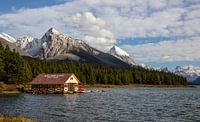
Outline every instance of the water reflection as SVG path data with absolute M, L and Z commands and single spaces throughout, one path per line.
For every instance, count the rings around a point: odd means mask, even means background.
M 69 102 L 71 104 L 76 104 L 76 101 L 80 94 L 64 94 L 64 95 L 66 102 Z
M 54 95 L 52 94 L 46 95 L 42 95 L 22 94 L 18 96 L 0 96 L 0 114 L 6 114 L 21 115 L 32 118 L 35 118 L 41 121 L 81 121 L 199 121 L 200 105 L 200 87 L 197 88 L 172 88 L 174 89 L 166 88 L 132 88 L 110 89 L 103 89 L 107 92 L 97 92 L 81 94 L 67 94 L 63 95 L 59 94 Z

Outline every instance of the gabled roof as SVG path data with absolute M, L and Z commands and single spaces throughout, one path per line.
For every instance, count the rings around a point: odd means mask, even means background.
M 60 73 L 56 74 L 39 74 L 35 79 L 34 78 L 30 84 L 63 84 L 74 74 L 72 73 Z

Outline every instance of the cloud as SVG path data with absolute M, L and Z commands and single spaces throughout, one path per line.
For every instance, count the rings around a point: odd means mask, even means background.
M 162 0 L 151 1 L 147 0 L 134 0 L 119 1 L 117 2 L 113 0 L 102 1 L 100 0 L 87 0 L 81 1 L 77 1 L 67 2 L 64 4 L 41 8 L 33 9 L 21 9 L 14 13 L 10 14 L 0 15 L 0 22 L 2 28 L 2 25 L 5 31 L 10 31 L 16 35 L 22 35 L 13 30 L 25 30 L 23 31 L 36 30 L 29 34 L 35 36 L 40 35 L 41 30 L 49 28 L 49 26 L 54 26 L 63 31 L 69 33 L 68 29 L 72 30 L 71 33 L 79 33 L 73 28 L 69 28 L 74 25 L 67 25 L 64 20 L 69 17 L 74 16 L 74 19 L 83 19 L 84 21 L 81 26 L 91 23 L 95 29 L 95 25 L 100 26 L 104 25 L 106 29 L 112 32 L 117 39 L 122 38 L 138 37 L 159 36 L 175 36 L 183 34 L 187 36 L 190 36 L 199 34 L 199 30 L 193 29 L 189 32 L 188 29 L 192 26 L 196 25 L 199 20 L 200 2 L 196 1 L 172 0 L 174 1 Z M 196 23 L 192 24 L 191 20 L 196 19 Z M 36 27 L 41 27 L 37 30 Z
M 105 28 L 105 21 L 99 18 L 97 18 L 93 15 L 94 14 L 90 12 L 86 12 L 82 14 L 78 13 L 74 15 L 69 19 L 70 18 L 66 18 L 67 23 L 68 22 L 73 22 L 71 23 L 76 24 L 76 28 L 84 34 L 84 37 L 83 37 L 86 42 L 92 46 L 102 50 L 109 50 L 114 43 L 116 43 L 116 39 L 115 41 L 113 33 Z
M 93 47 L 95 47 L 100 50 L 107 51 L 112 47 L 110 46 L 114 46 L 113 45 L 116 41 L 117 40 L 108 39 L 101 37 L 95 37 L 89 36 L 85 36 L 84 40 L 87 41 L 85 42 L 89 44 Z
M 21 9 L 13 13 L 2 15 L 0 17 L 0 27 L 3 29 L 1 30 L 7 32 L 17 37 L 19 36 L 28 35 L 36 37 L 38 37 L 42 36 L 43 33 L 51 27 L 54 26 L 58 27 L 58 28 L 63 26 L 62 15 L 63 13 L 59 13 L 61 12 L 55 9 L 57 9 L 56 5 L 55 7 L 50 7 L 35 9 Z
M 101 27 L 105 25 L 105 21 L 99 18 L 97 18 L 93 15 L 94 14 L 90 12 L 86 12 L 82 15 L 79 13 L 75 14 L 77 15 L 72 16 L 72 21 L 76 23 L 80 23 L 78 24 L 83 28 L 89 28 L 87 27 L 93 28 L 93 26 Z
M 200 59 L 199 51 L 200 43 L 199 37 L 194 37 L 190 39 L 180 40 L 176 40 L 164 41 L 157 43 L 152 43 L 137 45 L 122 45 L 121 48 L 124 49 L 134 57 L 135 57 L 136 60 L 140 62 L 164 62 L 183 61 L 199 61 Z

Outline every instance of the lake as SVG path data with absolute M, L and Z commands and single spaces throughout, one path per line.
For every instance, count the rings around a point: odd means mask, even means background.
M 136 121 L 177 121 L 200 121 L 200 87 L 196 87 L 194 88 L 111 88 L 97 89 L 99 90 L 103 90 L 106 92 L 97 92 L 77 94 L 69 94 L 63 95 L 59 94 L 43 95 L 22 94 L 15 96 L 0 96 L 0 114 L 22 115 L 23 116 L 46 122 L 65 121 L 75 121 L 73 122 L 84 121 L 131 121 L 129 122 Z

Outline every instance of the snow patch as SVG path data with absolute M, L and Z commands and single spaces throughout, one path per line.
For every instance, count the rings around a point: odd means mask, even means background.
M 108 52 L 109 54 L 114 56 L 122 61 L 127 63 L 133 66 L 134 65 L 138 65 L 130 58 L 128 53 L 116 46 L 113 46 Z
M 126 56 L 129 56 L 129 54 L 120 48 L 116 46 L 114 46 L 110 49 L 109 53 L 112 55 Z
M 50 34 L 56 34 L 57 35 L 61 33 L 54 28 L 50 28 L 47 33 Z
M 7 34 L 2 32 L 1 34 L 0 32 L 0 37 L 12 43 L 15 43 L 16 41 L 17 40 L 13 37 Z
M 21 49 L 26 49 L 28 44 L 34 40 L 34 38 L 27 36 L 25 36 L 21 38 L 18 38 L 16 43 L 18 47 L 23 48 Z
M 187 65 L 189 66 L 180 67 L 182 66 L 177 66 L 175 70 L 174 71 L 175 74 L 185 77 L 189 82 L 192 82 L 197 79 L 200 75 L 200 67 L 195 67 L 191 65 Z

